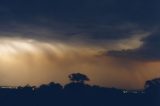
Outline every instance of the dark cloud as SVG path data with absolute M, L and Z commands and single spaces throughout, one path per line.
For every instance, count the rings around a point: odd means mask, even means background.
M 124 0 L 100 0 L 102 1 L 96 0 L 6 0 L 4 1 L 0 1 L 0 10 L 1 18 L 0 16 L 1 28 L 0 32 L 22 32 L 21 28 L 19 28 L 19 24 L 22 25 L 26 25 L 34 29 L 33 27 L 44 28 L 47 29 L 46 33 L 49 29 L 50 34 L 39 35 L 36 34 L 32 37 L 36 36 L 41 37 L 61 39 L 75 38 L 79 37 L 84 39 L 97 40 L 97 42 L 100 40 L 116 40 L 130 37 L 137 31 L 149 31 L 160 25 L 159 24 L 160 14 L 159 15 L 160 5 L 159 7 L 160 2 L 157 0 L 148 1 L 150 0 L 136 0 L 132 1 Z M 26 33 L 29 29 L 26 28 L 24 32 Z M 56 33 L 58 36 L 54 37 Z M 29 37 L 31 35 L 24 35 Z M 24 36 L 23 33 L 22 37 Z
M 67 0 L 6 0 L 4 1 L 0 1 L 0 15 L 1 13 L 0 22 L 0 36 L 11 37 L 23 37 L 39 39 L 46 40 L 59 40 L 67 42 L 71 42 L 75 41 L 76 44 L 80 42 L 89 44 L 93 45 L 101 45 L 101 43 L 111 46 L 110 42 L 114 40 L 122 40 L 136 35 L 140 33 L 150 32 L 156 28 L 160 26 L 160 12 L 159 14 L 160 6 L 157 4 L 160 4 L 158 0 L 149 1 L 147 0 L 136 0 L 132 1 L 124 0 Z M 157 50 L 151 42 L 146 39 L 144 39 L 145 44 L 140 48 L 135 50 L 111 51 L 107 54 L 114 56 L 143 59 L 154 59 L 159 56 L 151 56 L 154 54 L 151 52 Z M 149 49 L 152 48 L 152 50 Z
M 115 51 L 111 51 L 107 53 L 107 55 L 117 57 L 127 58 L 131 59 L 146 60 L 155 61 L 159 61 L 160 59 L 160 33 L 158 32 L 159 33 L 155 33 L 141 40 L 145 43 L 141 46 L 142 47 L 136 49 L 130 50 Z

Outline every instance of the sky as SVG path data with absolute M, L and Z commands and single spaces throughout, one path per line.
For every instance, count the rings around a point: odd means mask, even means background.
M 112 87 L 130 89 L 141 89 L 144 87 L 145 81 L 160 77 L 160 11 L 160 0 L 136 0 L 132 1 L 124 0 L 1 0 L 0 3 L 0 67 L 0 86 L 23 86 L 27 84 L 38 86 L 42 84 L 46 84 L 50 82 L 58 82 L 62 84 L 65 84 L 69 82 L 68 75 L 72 73 L 77 73 L 77 72 L 85 74 L 90 78 L 89 84 L 93 85 L 98 85 L 106 87 Z

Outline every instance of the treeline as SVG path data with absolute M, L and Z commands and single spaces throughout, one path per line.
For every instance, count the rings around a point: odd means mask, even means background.
M 47 85 L 42 85 L 39 87 L 33 87 L 29 86 L 13 88 L 5 88 L 1 87 L 0 90 L 0 106 L 160 106 L 160 79 L 154 79 L 146 82 L 145 87 L 145 89 L 141 91 L 130 91 L 119 89 L 111 88 L 107 88 L 96 86 L 91 86 L 87 84 L 85 84 L 85 81 L 89 81 L 89 78 L 85 75 L 78 73 L 69 75 L 69 77 L 71 81 L 72 82 L 63 86 L 57 83 L 53 83 L 53 82 Z

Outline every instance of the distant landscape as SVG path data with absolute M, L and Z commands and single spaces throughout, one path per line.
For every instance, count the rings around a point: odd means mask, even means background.
M 78 73 L 74 73 L 74 74 L 69 75 L 70 83 L 63 86 L 61 84 L 52 82 L 47 85 L 42 85 L 38 87 L 31 86 L 27 85 L 24 87 L 8 88 L 10 87 L 1 87 L 0 90 L 0 101 L 1 101 L 0 105 L 3 106 L 160 106 L 160 100 L 159 102 L 160 94 L 160 79 L 154 79 L 146 82 L 144 89 L 145 90 L 128 90 L 112 88 L 107 88 L 94 85 L 94 86 L 89 85 L 84 82 L 91 80 L 86 76 L 86 75 Z

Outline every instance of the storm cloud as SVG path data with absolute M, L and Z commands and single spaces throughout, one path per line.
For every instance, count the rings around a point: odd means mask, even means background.
M 0 18 L 1 23 L 0 28 L 1 28 L 0 32 L 9 32 L 26 33 L 21 35 L 23 37 L 30 37 L 30 36 L 38 38 L 55 39 L 78 39 L 82 40 L 91 41 L 91 42 L 95 40 L 98 42 L 112 40 L 117 40 L 132 37 L 135 33 L 151 31 L 155 29 L 155 27 L 159 27 L 159 20 L 160 15 L 158 11 L 160 9 L 158 5 L 159 1 L 155 0 L 151 1 L 141 0 L 142 1 L 137 0 L 133 1 L 121 0 L 122 1 L 116 0 L 100 0 L 102 1 L 94 0 L 53 0 L 26 0 L 28 1 L 22 0 L 9 0 L 5 1 L 1 1 L 0 10 L 1 17 Z M 29 30 L 31 29 L 39 30 L 40 32 L 44 31 L 41 34 L 33 33 L 34 32 Z M 27 28 L 23 31 L 22 28 Z M 4 36 L 8 36 L 7 34 Z
M 148 36 L 149 37 L 145 37 L 145 38 L 141 40 L 144 42 L 139 48 L 131 50 L 114 51 L 109 51 L 107 54 L 111 56 L 120 57 L 132 59 L 144 60 L 149 61 L 159 61 L 160 59 L 160 47 L 159 49 L 160 43 L 160 33 L 158 32 L 154 33 L 153 34 Z

